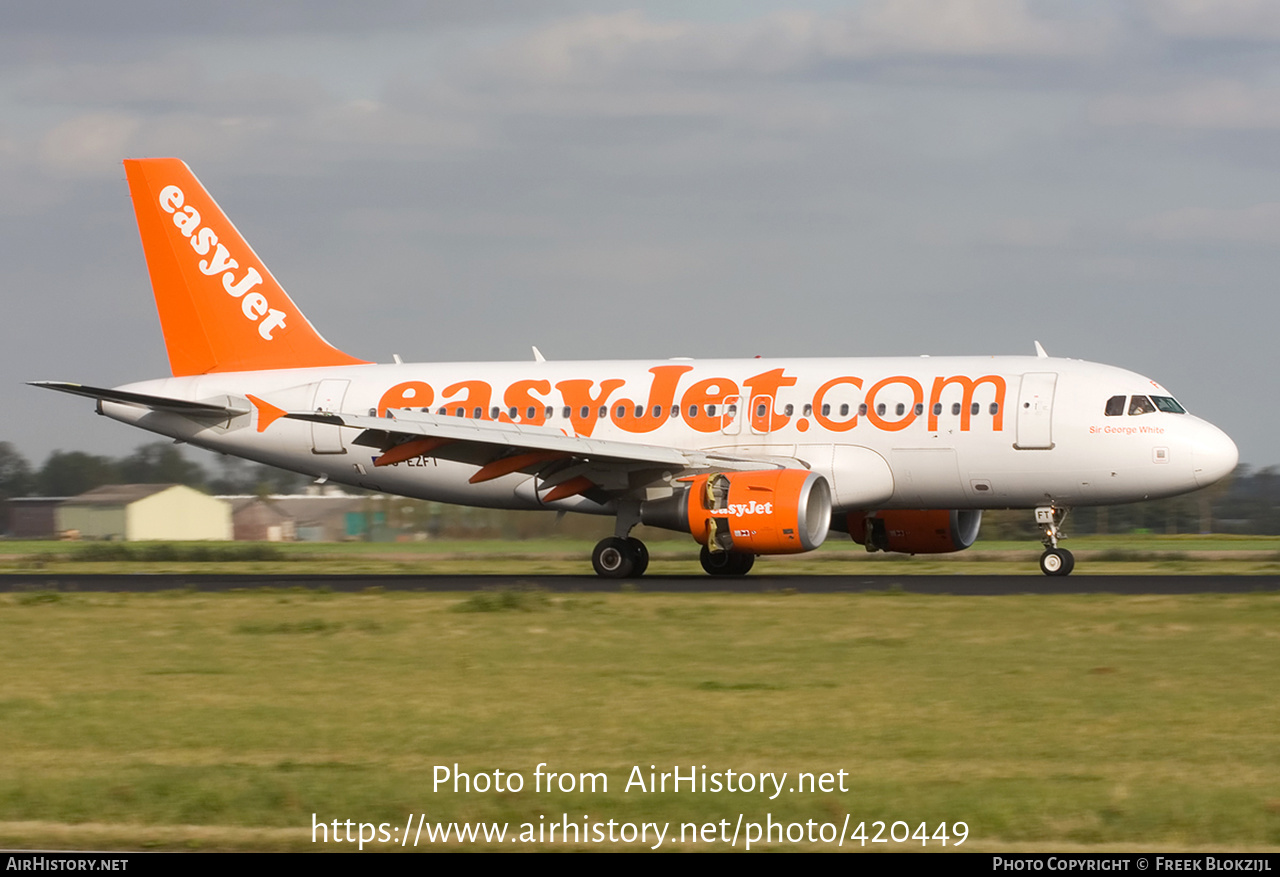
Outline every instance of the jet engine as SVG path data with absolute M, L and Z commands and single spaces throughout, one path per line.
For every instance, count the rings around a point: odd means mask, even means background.
M 971 546 L 977 538 L 981 521 L 982 510 L 882 510 L 868 513 L 849 513 L 847 517 L 848 532 L 854 541 L 865 546 L 868 552 L 883 551 L 916 554 L 947 553 L 962 550 Z
M 811 471 L 800 469 L 774 469 L 758 471 L 717 473 L 684 479 L 673 496 L 643 503 L 640 510 L 642 523 L 691 534 L 694 539 L 712 552 L 734 552 L 752 555 L 797 553 L 812 550 L 822 544 L 830 527 L 832 505 L 830 488 L 825 478 Z

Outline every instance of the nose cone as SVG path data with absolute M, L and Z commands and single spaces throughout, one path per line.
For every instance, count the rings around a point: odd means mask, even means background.
M 1234 442 L 1224 432 L 1208 423 L 1202 423 L 1202 428 L 1196 433 L 1191 450 L 1191 456 L 1194 478 L 1198 486 L 1205 487 L 1216 482 L 1231 473 L 1235 468 L 1239 460 L 1238 450 Z

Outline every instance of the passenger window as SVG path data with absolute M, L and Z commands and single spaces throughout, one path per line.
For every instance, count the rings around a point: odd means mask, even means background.
M 518 416 L 518 408 L 515 406 L 511 406 L 508 412 L 508 416 L 513 419 Z
M 859 416 L 866 416 L 868 409 L 866 404 L 862 402 L 859 406 L 858 410 Z
M 491 407 L 490 416 L 492 420 L 498 420 L 500 416 L 500 408 L 496 407 Z
M 457 407 L 455 410 L 455 416 L 461 418 L 465 416 L 465 409 L 462 407 Z
M 1156 409 L 1149 399 L 1145 396 L 1132 396 L 1129 408 L 1129 415 L 1141 415 L 1149 413 L 1153 413 Z
M 615 409 L 615 416 L 620 419 L 625 418 L 627 413 L 627 407 L 620 405 Z
M 1126 396 L 1122 395 L 1113 396 L 1107 401 L 1104 412 L 1104 416 L 1119 416 L 1123 414 L 1126 400 Z
M 812 404 L 805 404 L 803 410 L 803 415 L 806 417 L 812 416 L 813 411 Z
M 849 405 L 846 403 L 840 405 L 840 416 L 847 416 L 849 412 Z
M 545 419 L 550 420 L 554 415 L 554 410 L 552 406 L 546 406 L 544 413 Z
M 916 416 L 922 415 L 924 411 L 924 407 L 923 403 L 917 403 L 914 407 L 914 412 Z
M 784 408 L 784 416 L 789 417 L 793 415 L 794 407 L 792 404 L 787 404 Z
M 708 404 L 706 407 L 706 412 L 707 416 L 712 417 L 716 416 L 717 412 L 717 406 L 714 404 Z
M 571 409 L 569 406 L 565 406 L 562 411 L 562 417 L 565 419 L 569 419 L 571 416 Z M 585 409 L 582 414 L 585 418 Z
M 607 406 L 601 406 L 598 411 L 598 419 L 605 419 L 607 416 Z
M 766 415 L 767 407 L 765 404 L 762 403 L 757 406 L 756 415 L 758 418 L 762 418 Z
M 445 406 L 442 406 L 438 409 L 437 414 L 443 416 L 447 414 L 447 410 Z
M 831 407 L 829 403 L 824 403 L 821 410 L 823 416 L 829 416 L 831 411 Z
M 680 412 L 678 405 L 673 405 L 670 410 L 669 414 L 670 418 L 674 419 L 678 417 Z
M 999 413 L 1000 408 L 999 403 L 992 402 L 989 407 L 989 413 L 994 416 Z
M 902 416 L 905 412 L 905 403 L 897 403 L 895 408 L 895 412 L 897 416 Z
M 635 409 L 635 417 L 638 419 L 642 419 L 644 416 L 644 407 L 641 405 L 637 405 Z
M 959 415 L 961 411 L 961 404 L 957 402 L 952 404 L 951 411 L 952 415 Z
M 473 408 L 473 419 L 481 419 L 483 415 L 483 409 L 479 407 Z
M 654 406 L 653 411 L 653 417 L 658 418 L 662 417 L 663 411 L 662 406 Z
M 971 415 L 977 415 L 980 410 L 980 404 L 975 402 L 971 404 Z
M 876 412 L 878 416 L 884 416 L 886 412 L 886 405 L 883 403 L 878 403 L 876 407 Z

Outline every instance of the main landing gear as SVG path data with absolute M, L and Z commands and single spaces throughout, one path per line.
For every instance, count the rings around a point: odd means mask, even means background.
M 596 573 L 602 577 L 619 579 L 643 576 L 650 560 L 646 545 L 640 540 L 629 536 L 630 531 L 639 521 L 638 507 L 632 508 L 620 509 L 614 536 L 603 539 L 595 547 L 592 557 L 592 563 Z M 715 576 L 742 576 L 747 574 L 754 564 L 755 554 L 727 551 L 712 551 L 703 546 L 700 559 L 703 569 L 709 574 Z
M 700 559 L 701 565 L 708 574 L 715 576 L 745 576 L 754 565 L 755 555 L 737 552 L 725 551 L 712 552 L 705 546 L 701 548 Z
M 636 538 L 615 536 L 601 540 L 593 550 L 592 562 L 596 573 L 601 577 L 618 579 L 643 576 L 649 561 L 648 549 L 643 542 Z M 754 564 L 755 556 L 751 554 L 723 551 L 712 552 L 704 546 L 701 551 L 700 559 L 703 569 L 709 574 L 715 576 L 745 576 Z
M 1061 526 L 1068 510 L 1051 507 L 1039 507 L 1035 510 L 1037 523 L 1043 527 L 1044 533 L 1041 540 L 1046 549 L 1040 558 L 1040 568 L 1046 576 L 1065 576 L 1070 574 L 1074 567 L 1074 558 L 1071 552 L 1058 547 L 1058 540 L 1063 537 Z
M 593 552 L 592 561 L 596 574 L 608 578 L 619 578 L 638 577 L 644 574 L 648 566 L 649 558 L 647 547 L 639 539 L 614 536 L 607 538 L 598 543 Z

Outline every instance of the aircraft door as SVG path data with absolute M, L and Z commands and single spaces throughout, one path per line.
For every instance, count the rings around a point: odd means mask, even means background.
M 1017 405 L 1017 435 L 1015 448 L 1022 450 L 1033 449 L 1051 449 L 1054 445 L 1052 438 L 1052 406 L 1057 377 L 1057 373 L 1029 373 L 1023 375 Z
M 738 435 L 741 431 L 742 412 L 740 411 L 741 405 L 741 399 L 737 396 L 730 396 L 723 399 L 722 426 L 721 432 L 726 435 Z
M 751 409 L 750 414 L 750 423 L 752 433 L 759 435 L 770 433 L 774 400 L 772 396 L 762 395 L 753 397 L 750 402 Z
M 349 383 L 349 380 L 324 380 L 317 383 L 312 406 L 312 411 L 340 412 Z M 326 424 L 312 423 L 311 429 L 314 454 L 345 454 L 346 450 L 343 441 L 343 428 Z

